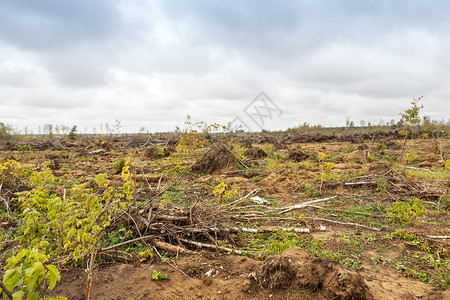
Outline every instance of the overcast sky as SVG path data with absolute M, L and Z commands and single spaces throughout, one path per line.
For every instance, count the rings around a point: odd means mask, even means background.
M 423 114 L 438 120 L 449 120 L 450 114 L 450 1 L 442 0 L 339 0 L 272 0 L 186 0 L 136 1 L 90 0 L 2 0 L 0 10 L 0 121 L 21 128 L 27 126 L 36 133 L 39 125 L 50 124 L 78 125 L 79 130 L 100 131 L 100 124 L 112 124 L 121 119 L 122 131 L 137 132 L 143 127 L 152 132 L 174 130 L 177 125 L 182 127 L 188 113 L 196 121 L 216 122 L 223 124 L 239 119 L 253 130 L 260 130 L 262 118 L 266 129 L 286 129 L 303 123 L 342 126 L 347 116 L 357 124 L 362 120 L 373 122 L 399 120 L 399 113 L 409 107 L 413 99 L 423 95 Z M 265 103 L 260 99 L 253 101 L 262 91 L 269 99 Z

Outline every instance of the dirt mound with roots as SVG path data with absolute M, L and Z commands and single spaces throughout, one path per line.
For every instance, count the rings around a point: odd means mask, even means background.
M 298 162 L 303 161 L 309 159 L 309 155 L 307 154 L 303 151 L 299 149 L 292 149 L 289 153 L 289 159 Z
M 249 148 L 251 149 L 247 149 L 244 153 L 245 157 L 246 157 L 250 159 L 259 159 L 265 157 L 267 157 L 267 153 L 263 150 L 259 148 Z
M 144 157 L 151 159 L 156 159 L 160 158 L 160 154 L 158 152 L 157 148 L 154 146 L 149 146 L 149 147 L 145 149 L 144 153 Z
M 320 293 L 326 299 L 374 299 L 363 279 L 359 273 L 345 269 L 338 265 L 314 259 L 306 252 L 298 248 L 291 248 L 278 255 L 271 256 L 258 266 L 255 277 L 257 284 L 260 289 L 273 289 L 271 290 L 286 289 L 295 286 L 308 289 L 312 292 Z
M 207 174 L 211 174 L 217 171 L 230 168 L 235 167 L 240 164 L 243 164 L 233 153 L 224 146 L 212 146 L 192 167 L 192 171 L 198 173 Z

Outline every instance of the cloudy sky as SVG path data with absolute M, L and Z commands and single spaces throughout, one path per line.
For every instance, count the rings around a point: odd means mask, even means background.
M 152 132 L 174 130 L 177 125 L 182 127 L 188 113 L 193 120 L 226 124 L 237 118 L 253 130 L 259 130 L 263 117 L 265 129 L 286 129 L 303 123 L 342 126 L 347 117 L 359 124 L 360 120 L 375 122 L 399 119 L 399 113 L 409 107 L 413 98 L 423 96 L 423 114 L 438 120 L 449 120 L 450 114 L 450 2 L 445 0 L 282 0 L 188 0 L 134 1 L 94 0 L 2 0 L 0 11 L 0 121 L 21 128 L 26 126 L 36 133 L 39 125 L 50 124 L 78 125 L 79 131 L 100 131 L 100 124 L 112 124 L 121 119 L 122 131 L 137 132 L 143 127 Z M 262 91 L 269 99 L 253 101 Z

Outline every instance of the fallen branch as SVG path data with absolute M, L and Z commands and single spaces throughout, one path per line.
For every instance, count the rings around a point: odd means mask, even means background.
M 163 215 L 156 215 L 154 219 L 158 220 L 173 221 L 177 221 L 186 222 L 190 219 L 189 218 L 185 216 L 181 216 Z
M 270 232 L 285 231 L 299 233 L 309 233 L 310 229 L 309 228 L 289 227 L 278 227 L 274 226 L 274 227 L 251 228 L 241 227 L 243 228 L 233 227 L 225 228 L 227 229 L 234 232 L 253 233 L 265 233 Z
M 381 229 L 380 228 L 372 227 L 355 223 L 347 222 L 341 222 L 327 219 L 310 217 L 305 217 L 305 219 L 309 219 L 317 221 L 322 221 L 339 224 L 342 225 L 347 225 L 359 227 L 368 229 L 376 231 L 381 231 Z
M 235 249 L 224 247 L 216 245 L 207 244 L 203 243 L 180 238 L 179 240 L 186 243 L 197 246 L 197 247 L 202 248 L 206 248 L 220 250 L 225 252 L 229 252 L 234 253 L 239 255 L 242 254 L 242 251 Z
M 346 185 L 358 185 L 371 184 L 375 184 L 378 182 L 376 181 L 361 181 L 359 182 L 347 182 L 343 184 Z
M 149 236 L 144 236 L 137 238 L 122 242 L 105 248 L 103 248 L 99 251 L 105 251 L 113 249 L 127 244 L 135 242 L 141 240 L 147 239 L 154 238 L 154 235 L 147 235 Z
M 171 244 L 164 242 L 156 238 L 153 238 L 151 241 L 155 246 L 161 249 L 177 254 L 191 254 L 200 255 L 199 253 L 189 250 L 180 246 L 175 246 Z
M 414 167 L 407 166 L 396 164 L 395 164 L 396 166 L 404 168 L 417 170 L 424 171 L 430 173 L 436 173 L 434 172 L 433 172 L 427 169 Z
M 8 299 L 13 300 L 13 297 L 11 293 L 6 287 L 3 283 L 4 282 L 0 281 L 0 290 L 5 293 L 8 298 Z M 2 277 L 3 279 L 3 276 Z
M 433 236 L 427 235 L 428 238 L 441 239 L 450 239 L 450 236 Z
M 230 203 L 227 203 L 222 205 L 217 208 L 220 209 L 227 206 L 232 206 L 237 205 L 244 201 L 244 200 L 250 196 L 254 193 L 258 191 L 260 189 L 255 189 L 253 190 L 243 197 Z
M 336 198 L 336 196 L 332 196 L 334 197 L 331 197 L 320 199 L 309 201 L 301 204 L 295 205 L 288 207 L 280 208 L 276 208 L 282 210 L 280 213 L 281 214 L 285 213 L 294 209 L 304 208 L 310 204 L 325 201 L 330 200 Z
M 307 205 L 311 207 L 327 210 L 330 211 L 340 212 L 349 214 L 353 214 L 366 216 L 378 218 L 390 218 L 389 216 L 381 215 L 376 215 L 364 213 L 357 212 L 353 212 L 344 210 L 337 209 L 327 208 L 319 206 L 311 205 Z

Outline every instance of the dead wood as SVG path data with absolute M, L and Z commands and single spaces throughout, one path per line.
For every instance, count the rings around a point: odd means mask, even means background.
M 214 249 L 226 252 L 234 253 L 239 255 L 242 254 L 242 251 L 230 248 L 214 245 L 198 242 L 193 241 L 185 239 L 180 238 L 179 240 L 186 243 L 197 246 L 197 247 L 201 248 L 205 248 Z
M 177 254 L 188 254 L 199 255 L 199 253 L 194 251 L 192 251 L 180 246 L 176 246 L 162 241 L 157 238 L 153 238 L 151 241 L 155 246 L 161 249 Z
M 313 203 L 321 202 L 329 200 L 336 198 L 336 196 L 333 196 L 331 197 L 320 199 L 310 201 L 300 204 L 282 208 L 276 208 L 280 210 L 281 210 L 280 213 L 281 214 L 291 211 L 291 210 L 303 208 Z
M 305 219 L 310 219 L 316 221 L 322 221 L 332 223 L 349 226 L 353 226 L 367 229 L 377 231 L 381 231 L 381 229 L 380 228 L 372 227 L 360 224 L 348 222 L 343 222 L 332 220 L 321 218 L 309 217 L 305 217 Z

